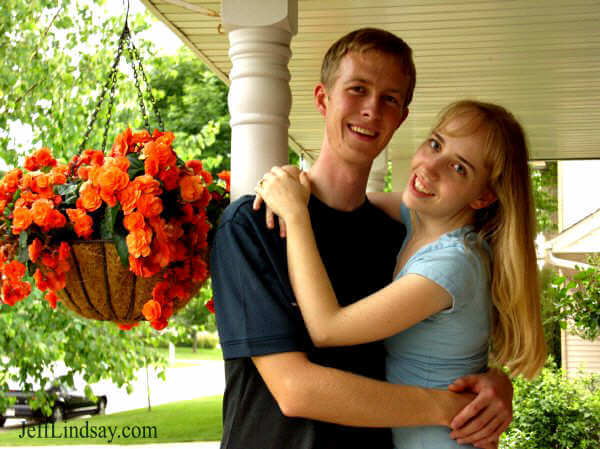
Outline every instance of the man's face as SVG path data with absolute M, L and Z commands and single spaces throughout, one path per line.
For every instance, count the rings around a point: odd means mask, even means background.
M 396 130 L 407 116 L 408 110 L 404 106 L 409 80 L 397 58 L 375 50 L 361 53 L 349 52 L 341 61 L 333 85 L 326 87 L 320 83 L 315 90 L 316 104 L 326 120 L 326 147 L 344 161 L 357 164 L 369 164 L 386 146 Z

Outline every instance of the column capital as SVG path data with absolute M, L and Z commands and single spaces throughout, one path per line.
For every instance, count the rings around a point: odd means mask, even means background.
M 268 27 L 278 28 L 288 32 L 292 35 L 297 34 L 298 25 L 297 10 L 297 6 L 298 0 L 223 0 L 221 10 L 221 18 L 223 26 L 228 32 L 241 28 Z

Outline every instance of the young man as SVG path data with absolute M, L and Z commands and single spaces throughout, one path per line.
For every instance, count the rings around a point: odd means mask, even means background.
M 385 383 L 383 347 L 380 343 L 342 348 L 315 348 L 308 335 L 289 284 L 284 240 L 266 226 L 264 214 L 252 211 L 253 196 L 245 196 L 232 203 L 223 215 L 213 244 L 211 267 L 218 327 L 225 359 L 226 387 L 223 412 L 224 428 L 221 447 L 229 449 L 391 448 L 389 427 L 412 425 L 449 425 L 455 416 L 474 396 Z M 415 83 L 415 72 L 410 48 L 399 38 L 380 29 L 361 29 L 343 37 L 330 48 L 324 59 L 320 82 L 315 89 L 315 102 L 325 121 L 325 132 L 319 157 L 310 171 L 313 193 L 309 207 L 318 245 L 337 296 L 343 304 L 348 304 L 379 289 L 391 281 L 397 253 L 405 236 L 405 229 L 373 206 L 366 199 L 365 188 L 373 159 L 385 148 L 395 131 L 406 118 Z M 469 377 L 460 383 L 480 395 L 454 423 L 460 424 L 472 416 L 478 415 L 458 436 L 475 442 L 484 437 L 495 439 L 510 421 L 511 388 L 508 380 L 496 374 Z

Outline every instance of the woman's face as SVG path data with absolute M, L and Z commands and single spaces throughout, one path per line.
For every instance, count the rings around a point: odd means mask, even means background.
M 417 150 L 412 160 L 410 177 L 403 196 L 404 203 L 410 208 L 430 216 L 459 222 L 464 225 L 472 222 L 474 211 L 487 206 L 496 199 L 488 186 L 489 170 L 485 163 L 484 142 L 487 130 L 486 126 L 481 126 L 471 134 L 456 136 L 456 131 L 461 129 L 469 118 L 468 114 L 451 119 L 442 127 L 434 130 Z

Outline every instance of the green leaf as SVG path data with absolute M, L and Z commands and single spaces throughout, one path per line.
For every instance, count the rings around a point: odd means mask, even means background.
M 139 175 L 143 175 L 145 171 L 144 164 L 143 160 L 139 160 L 139 153 L 131 153 L 127 155 L 127 158 L 130 162 L 130 166 L 128 170 L 129 178 L 134 179 Z
M 64 200 L 62 204 L 66 206 L 75 206 L 79 193 L 79 184 L 72 184 L 68 184 L 58 185 L 54 186 L 54 193 L 62 196 Z
M 118 233 L 114 233 L 113 238 L 119 257 L 123 266 L 128 267 L 129 265 L 129 257 L 128 248 L 126 242 L 125 236 Z
M 114 228 L 118 214 L 122 207 L 118 204 L 113 207 L 107 207 L 105 210 L 104 217 L 101 223 L 100 230 L 100 235 L 101 239 L 109 240 L 113 238 L 114 232 Z
M 18 257 L 17 258 L 18 261 L 24 264 L 26 263 L 29 257 L 28 248 L 28 235 L 26 231 L 22 231 L 19 235 Z

